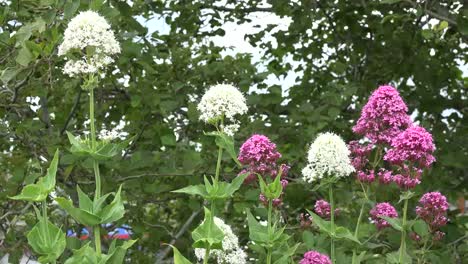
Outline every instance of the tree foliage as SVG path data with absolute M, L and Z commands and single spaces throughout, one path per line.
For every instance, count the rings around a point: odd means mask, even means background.
M 161 243 L 174 243 L 183 255 L 192 256 L 190 231 L 203 219 L 203 201 L 172 192 L 185 186 L 203 183 L 203 175 L 214 175 L 217 148 L 211 136 L 203 133 L 207 129 L 198 119 L 196 105 L 207 86 L 219 83 L 232 83 L 248 96 L 249 113 L 242 121 L 242 126 L 236 140 L 244 140 L 254 133 L 267 134 L 278 146 L 284 162 L 293 165 L 290 174 L 293 181 L 287 189 L 282 214 L 289 224 L 298 225 L 297 215 L 325 193 L 313 191 L 297 181 L 304 166 L 307 146 L 319 132 L 332 131 L 339 133 L 347 140 L 354 139 L 351 129 L 371 91 L 381 84 L 392 84 L 397 87 L 411 110 L 413 118 L 433 134 L 437 149 L 435 155 L 438 161 L 430 172 L 426 173 L 417 192 L 428 189 L 440 191 L 447 195 L 451 204 L 459 206 L 459 201 L 466 197 L 468 182 L 468 135 L 467 78 L 459 67 L 467 62 L 468 7 L 464 1 L 409 0 L 353 1 L 283 1 L 237 0 L 219 1 L 149 1 L 57 0 L 12 0 L 0 4 L 0 81 L 0 241 L 0 255 L 8 253 L 13 264 L 22 255 L 27 243 L 25 231 L 35 215 L 29 203 L 7 199 L 43 175 L 42 167 L 51 160 L 56 149 L 62 149 L 57 176 L 57 196 L 71 195 L 71 201 L 78 202 L 77 183 L 88 193 L 92 192 L 91 160 L 81 161 L 70 153 L 66 130 L 77 136 L 87 130 L 87 97 L 78 80 L 66 78 L 61 71 L 65 61 L 56 54 L 67 22 L 80 11 L 94 9 L 107 18 L 121 43 L 122 53 L 95 92 L 98 124 L 107 130 L 124 121 L 124 131 L 135 137 L 126 152 L 102 163 L 104 194 L 123 184 L 122 197 L 125 201 L 126 217 L 118 222 L 130 224 L 138 241 L 128 253 L 133 263 L 150 263 L 170 257 L 170 249 Z M 258 14 L 273 14 L 291 21 L 286 30 L 280 30 L 276 24 L 269 24 L 244 36 L 250 44 L 263 50 L 259 58 L 262 68 L 249 52 L 226 55 L 227 48 L 215 45 L 212 38 L 226 34 L 222 26 L 228 22 L 242 23 L 257 22 Z M 458 260 L 468 257 L 468 248 L 461 238 L 466 237 L 468 218 L 452 210 L 443 249 L 434 258 Z M 242 244 L 248 242 L 248 231 L 241 227 L 247 222 L 244 210 L 258 203 L 258 192 L 242 188 L 224 207 L 224 216 L 237 226 Z M 359 210 L 347 181 L 335 187 L 346 191 L 338 193 L 339 206 L 354 213 Z M 229 181 L 240 171 L 227 152 L 222 159 L 225 165 L 220 176 Z M 292 72 L 298 76 L 289 89 L 268 84 L 268 76 L 283 78 Z M 67 228 L 77 228 L 76 223 L 56 206 L 51 216 Z M 295 236 L 309 247 L 324 238 L 309 232 L 297 232 Z M 164 22 L 167 32 L 149 27 L 154 18 Z M 258 209 L 255 215 L 266 216 L 266 210 Z M 388 190 L 381 190 L 390 198 L 393 194 Z M 75 242 L 68 242 L 67 247 L 73 248 Z M 337 219 L 341 226 L 347 221 Z M 241 144 L 235 141 L 235 150 Z

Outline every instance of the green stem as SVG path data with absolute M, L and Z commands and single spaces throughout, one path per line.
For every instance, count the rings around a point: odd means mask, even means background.
M 273 206 L 272 201 L 273 200 L 269 199 L 268 208 L 268 216 L 267 223 L 268 235 L 268 239 L 269 241 L 272 235 L 272 208 Z M 271 264 L 272 258 L 272 249 L 270 244 L 267 250 L 267 264 Z
M 428 239 L 425 239 L 425 240 L 422 250 L 422 254 L 420 258 L 418 258 L 418 264 L 424 264 L 424 261 L 426 250 Z
M 407 215 L 408 199 L 405 199 L 403 212 L 402 229 L 400 250 L 399 257 L 399 263 L 402 264 L 404 263 L 403 260 L 404 253 L 406 252 L 406 225 Z
M 366 203 L 362 203 L 358 219 L 357 220 L 356 226 L 355 230 L 354 235 L 357 239 L 358 236 L 360 227 L 360 223 L 361 223 Z M 369 187 L 367 187 L 367 191 L 364 187 L 360 181 L 360 184 L 364 194 L 366 200 L 369 201 L 369 199 L 367 193 Z M 352 262 L 353 264 L 356 263 L 357 252 L 356 249 L 353 249 L 353 253 Z
M 331 233 L 331 257 L 332 263 L 336 263 L 335 252 L 335 243 L 334 238 L 335 234 L 334 215 L 335 205 L 334 207 L 333 190 L 333 185 L 334 184 L 330 183 L 329 187 L 329 191 L 330 209 L 330 213 Z
M 93 150 L 97 149 L 96 148 L 96 131 L 95 126 L 94 105 L 94 88 L 90 88 L 90 97 L 89 104 L 90 116 L 91 138 L 91 145 Z M 93 163 L 93 167 L 95 175 L 95 183 L 96 187 L 94 199 L 96 202 L 101 196 L 101 180 L 98 161 L 94 160 Z M 95 241 L 95 248 L 99 258 L 102 252 L 101 247 L 100 226 L 96 224 L 93 228 Z
M 361 206 L 361 207 L 358 219 L 357 220 L 356 226 L 354 234 L 354 235 L 357 239 L 358 236 L 360 225 L 361 220 L 363 215 L 365 204 L 364 202 Z M 355 264 L 356 262 L 357 253 L 356 249 L 353 249 L 352 263 Z
M 221 147 L 219 147 L 218 151 L 218 155 L 216 168 L 215 177 L 215 181 L 218 182 L 220 173 L 222 157 L 223 152 L 223 148 Z
M 43 225 L 43 231 L 45 235 L 47 241 L 49 241 L 50 237 L 49 239 L 48 224 L 47 207 L 46 200 L 42 201 L 42 215 L 43 219 L 42 220 L 44 224 Z
M 205 254 L 203 263 L 206 264 L 208 263 L 208 261 L 210 253 L 210 246 L 207 246 L 209 247 L 205 250 Z

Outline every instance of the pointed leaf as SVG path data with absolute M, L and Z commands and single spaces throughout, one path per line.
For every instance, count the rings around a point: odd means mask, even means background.
M 89 197 L 83 192 L 79 186 L 77 186 L 77 190 L 79 201 L 79 208 L 81 209 L 92 213 L 93 211 L 93 203 Z
M 61 207 L 66 211 L 76 220 L 83 225 L 92 226 L 100 224 L 102 219 L 99 217 L 95 215 L 90 212 L 74 207 L 72 201 L 61 197 L 59 197 L 54 200 L 59 204 L 60 208 Z
M 236 152 L 234 148 L 234 142 L 233 137 L 231 137 L 221 132 L 209 132 L 211 133 L 206 133 L 206 135 L 211 136 L 215 136 L 215 141 L 216 145 L 226 150 L 227 152 L 236 163 L 239 167 L 243 165 L 238 161 Z
M 224 237 L 224 233 L 219 227 L 215 225 L 213 218 L 210 211 L 205 207 L 204 209 L 205 213 L 205 217 L 203 222 L 192 232 L 192 239 L 195 241 L 193 245 L 194 248 L 208 248 L 208 245 L 212 249 L 222 249 L 222 241 Z
M 399 218 L 393 218 L 385 216 L 380 216 L 380 218 L 384 219 L 386 221 L 395 229 L 399 231 L 402 231 L 403 229 L 401 222 Z
M 61 229 L 57 227 L 50 222 L 47 223 L 47 229 L 44 225 L 46 224 L 43 220 L 40 220 L 27 235 L 28 242 L 37 254 L 41 255 L 39 259 L 43 263 L 53 262 L 60 257 L 64 250 L 66 245 L 66 240 L 65 233 L 61 231 Z
M 177 248 L 169 244 L 168 245 L 173 249 L 174 255 L 174 264 L 193 264 L 181 254 Z
M 267 227 L 260 224 L 255 218 L 250 211 L 251 210 L 247 210 L 247 216 L 249 231 L 249 238 L 253 241 L 258 244 L 264 244 L 268 243 L 269 239 L 268 235 L 268 231 Z
M 232 197 L 232 196 L 241 186 L 245 180 L 248 175 L 249 174 L 245 173 L 235 177 L 230 184 L 229 183 L 226 189 L 226 197 Z
M 173 191 L 171 192 L 178 193 L 184 193 L 192 195 L 198 195 L 204 198 L 205 198 L 209 195 L 208 194 L 206 191 L 206 190 L 205 186 L 200 184 L 201 185 L 193 185 L 185 187 L 184 188 Z
M 110 257 L 106 262 L 106 264 L 120 264 L 124 263 L 124 260 L 126 252 L 136 241 L 137 240 L 127 240 L 129 241 L 125 241 L 121 246 L 117 246 L 112 252 L 109 253 Z
M 36 202 L 44 201 L 47 197 L 47 195 L 43 189 L 39 185 L 35 184 L 32 184 L 25 186 L 20 194 L 9 198 L 15 200 L 23 200 L 27 201 Z
M 357 243 L 360 244 L 362 243 L 351 233 L 351 231 L 346 228 L 341 226 L 337 226 L 335 230 L 335 234 L 336 238 L 340 239 L 344 238 Z
M 331 224 L 330 222 L 323 219 L 322 218 L 311 211 L 309 210 L 306 211 L 309 213 L 313 220 L 312 222 L 318 226 L 320 230 L 326 233 L 330 236 L 331 234 Z
M 99 216 L 100 216 L 102 220 L 101 223 L 108 223 L 119 220 L 120 219 L 124 216 L 125 211 L 122 199 L 121 198 L 121 193 L 122 185 L 120 185 L 119 189 L 115 195 L 113 200 L 109 205 L 105 206 L 101 212 L 99 212 Z
M 73 256 L 65 261 L 65 264 L 94 264 L 98 263 L 98 258 L 96 252 L 89 246 L 91 242 L 89 242 L 83 246 L 79 249 L 77 250 L 73 250 Z

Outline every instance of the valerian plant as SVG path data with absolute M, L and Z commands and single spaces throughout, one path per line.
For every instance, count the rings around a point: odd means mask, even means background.
M 68 264 L 79 263 L 99 264 L 110 263 L 123 263 L 126 251 L 136 240 L 127 241 L 118 247 L 114 239 L 106 254 L 102 252 L 101 239 L 101 225 L 113 222 L 122 218 L 124 214 L 124 207 L 121 195 L 122 186 L 115 192 L 102 195 L 101 177 L 99 167 L 99 162 L 113 157 L 120 154 L 130 139 L 119 143 L 114 143 L 113 139 L 107 138 L 97 139 L 96 135 L 94 111 L 94 91 L 98 86 L 100 77 L 105 76 L 104 68 L 112 62 L 112 55 L 119 53 L 120 47 L 106 20 L 98 14 L 92 11 L 87 11 L 81 13 L 71 20 L 65 32 L 63 42 L 60 46 L 58 54 L 67 56 L 68 60 L 62 71 L 71 77 L 83 78 L 82 89 L 89 93 L 89 103 L 90 135 L 83 138 L 74 136 L 68 132 L 67 133 L 71 146 L 70 151 L 77 156 L 90 158 L 93 163 L 93 168 L 95 175 L 95 186 L 94 199 L 89 198 L 77 185 L 79 206 L 75 207 L 70 199 L 63 197 L 54 198 L 58 205 L 80 224 L 92 227 L 94 234 L 94 243 L 92 248 L 88 242 L 81 249 L 75 250 L 73 256 L 64 262 Z M 28 233 L 28 242 L 36 253 L 40 255 L 39 262 L 44 263 L 55 263 L 65 249 L 65 234 L 56 226 L 48 220 L 46 198 L 55 190 L 55 177 L 57 170 L 59 155 L 57 150 L 45 177 L 39 179 L 37 183 L 25 186 L 20 194 L 10 198 L 42 203 L 42 211 L 36 210 L 38 221 L 37 225 Z M 114 196 L 110 204 L 108 201 L 110 196 Z

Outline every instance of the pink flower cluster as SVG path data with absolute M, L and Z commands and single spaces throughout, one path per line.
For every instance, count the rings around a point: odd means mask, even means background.
M 429 229 L 434 235 L 434 240 L 440 240 L 445 234 L 437 229 L 445 225 L 446 225 L 448 220 L 446 216 L 446 212 L 449 206 L 446 197 L 439 192 L 430 192 L 423 195 L 419 202 L 420 205 L 416 207 L 416 214 L 429 225 Z
M 327 255 L 322 254 L 316 251 L 309 251 L 305 253 L 303 259 L 298 263 L 301 264 L 332 264 L 331 260 L 330 259 Z
M 382 169 L 380 169 L 380 171 L 378 173 L 379 182 L 384 185 L 388 185 L 389 184 L 394 180 L 393 177 L 392 172 L 388 170 Z
M 352 141 L 348 143 L 348 148 L 350 152 L 351 163 L 356 170 L 357 171 L 359 171 L 365 168 L 365 167 L 369 162 L 369 156 L 372 150 L 373 146 L 372 144 L 365 145 L 361 144 L 357 141 Z
M 367 103 L 363 108 L 359 119 L 353 129 L 355 133 L 362 135 L 368 138 L 374 143 L 381 143 L 390 144 L 393 138 L 399 134 L 403 130 L 411 124 L 410 118 L 407 114 L 408 108 L 400 96 L 399 92 L 394 87 L 385 85 L 387 86 L 380 86 L 370 97 Z
M 384 202 L 385 203 L 380 203 L 376 204 L 376 206 L 370 210 L 370 214 L 371 220 L 375 223 L 376 227 L 380 230 L 384 228 L 389 227 L 390 225 L 387 221 L 381 218 L 381 217 L 386 216 L 384 217 L 396 218 L 398 217 L 398 213 L 395 209 L 390 203 Z
M 326 201 L 322 199 L 316 201 L 314 208 L 315 213 L 321 217 L 325 219 L 330 219 L 330 214 L 331 208 L 330 204 Z M 335 209 L 335 215 L 337 215 L 341 212 L 340 211 L 339 209 Z
M 265 179 L 267 176 L 274 180 L 278 175 L 279 171 L 281 171 L 280 177 L 283 178 L 288 174 L 290 168 L 288 165 L 282 164 L 278 166 L 277 162 L 281 155 L 277 150 L 276 145 L 267 137 L 263 135 L 255 134 L 244 142 L 240 149 L 238 159 L 246 168 L 241 171 L 240 174 L 248 173 L 248 175 L 244 182 L 245 184 L 256 183 L 258 179 L 257 175 L 261 175 Z M 273 206 L 276 207 L 282 205 L 283 192 L 280 197 L 272 201 Z M 268 201 L 263 193 L 259 195 L 259 200 L 266 206 L 268 205 Z M 281 182 L 283 189 L 288 185 L 288 181 L 285 179 L 281 179 Z
M 238 157 L 240 163 L 248 167 L 240 173 L 242 174 L 249 173 L 249 175 L 245 181 L 246 184 L 256 182 L 257 178 L 257 173 L 264 177 L 269 175 L 272 179 L 276 177 L 278 172 L 277 162 L 281 155 L 277 150 L 275 144 L 271 142 L 269 138 L 263 135 L 255 134 L 245 141 L 241 147 Z M 283 166 L 283 175 L 286 175 L 289 169 L 289 166 Z
M 407 161 L 415 163 L 418 167 L 427 168 L 436 160 L 432 154 L 434 152 L 435 148 L 431 134 L 422 127 L 415 125 L 408 128 L 397 136 L 394 139 L 391 144 L 391 149 L 387 151 L 386 155 L 384 157 L 385 160 L 393 164 L 400 165 Z

